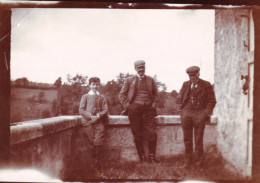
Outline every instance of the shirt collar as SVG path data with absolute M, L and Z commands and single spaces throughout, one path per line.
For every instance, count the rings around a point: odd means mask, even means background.
M 87 93 L 90 95 L 95 95 L 95 93 L 91 90 Z M 99 95 L 99 92 L 97 90 L 96 95 Z
M 193 86 L 193 84 L 196 89 L 198 85 L 198 83 L 194 83 L 196 84 L 191 83 L 191 89 Z
M 198 79 L 197 82 L 193 83 L 191 81 L 191 89 L 194 84 L 195 89 L 196 88 L 197 88 L 199 81 Z
M 141 76 L 138 74 L 137 73 L 137 77 L 140 79 L 144 79 L 145 77 L 145 75 Z

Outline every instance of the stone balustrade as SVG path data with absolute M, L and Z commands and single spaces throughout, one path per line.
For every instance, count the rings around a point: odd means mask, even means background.
M 11 136 L 10 140 L 11 146 L 11 167 L 33 167 L 56 177 L 63 177 L 65 173 L 66 167 L 71 159 L 72 154 L 82 149 L 81 140 L 78 135 L 78 133 L 81 127 L 80 124 L 81 116 L 61 116 L 49 118 L 29 121 L 12 124 L 11 129 Z M 112 114 L 109 118 L 106 130 L 105 147 L 106 151 L 109 154 L 118 156 L 118 161 L 135 161 L 139 159 L 134 145 L 133 138 L 129 124 L 128 118 L 125 116 L 114 116 Z M 166 116 L 160 115 L 156 117 L 157 119 L 157 131 L 158 135 L 156 157 L 166 157 L 184 153 L 184 149 L 183 138 L 180 119 L 180 115 L 172 115 Z M 216 130 L 217 118 L 212 116 L 211 119 L 211 123 L 206 126 L 204 137 L 205 148 L 209 147 L 217 144 L 217 132 Z

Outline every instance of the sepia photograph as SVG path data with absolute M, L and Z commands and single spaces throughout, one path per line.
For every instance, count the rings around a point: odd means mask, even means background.
M 256 41 L 259 37 L 259 20 L 260 10 L 258 6 L 243 5 L 203 5 L 159 3 L 114 3 L 103 2 L 70 4 L 44 1 L 40 2 L 13 4 L 0 4 L 0 16 L 4 22 L 0 22 L 1 35 L 0 50 L 1 68 L 3 75 L 1 81 L 9 80 L 8 84 L 1 82 L 1 92 L 9 96 L 0 95 L 2 105 L 7 104 L 9 108 L 1 109 L 2 132 L 9 145 L 4 145 L 6 154 L 0 156 L 4 163 L 0 167 L 0 181 L 19 182 L 57 182 L 142 181 L 206 182 L 249 182 L 260 179 L 259 169 L 259 139 L 259 108 L 257 104 L 260 96 L 256 69 L 260 67 L 258 54 L 259 46 Z

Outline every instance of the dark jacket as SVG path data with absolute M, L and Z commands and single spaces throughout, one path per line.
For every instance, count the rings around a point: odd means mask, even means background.
M 133 102 L 136 92 L 137 86 L 137 82 L 138 76 L 136 75 L 132 76 L 131 76 L 126 79 L 122 87 L 119 95 L 119 99 L 125 110 L 129 105 L 129 104 Z M 145 75 L 147 87 L 150 94 L 153 105 L 156 105 L 158 101 L 158 92 L 156 84 L 153 78 Z
M 205 109 L 204 110 L 207 115 L 210 115 L 212 112 L 215 106 L 216 102 L 215 94 L 212 86 L 209 82 L 201 79 L 199 79 L 197 88 L 198 98 L 199 104 L 201 109 Z M 191 83 L 190 81 L 186 81 L 184 82 L 179 94 L 178 94 L 176 103 L 179 104 L 180 104 L 180 109 L 182 110 L 187 103 L 188 102 L 190 87 L 191 89 Z

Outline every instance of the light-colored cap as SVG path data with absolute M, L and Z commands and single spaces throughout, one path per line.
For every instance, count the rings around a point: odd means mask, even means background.
M 192 66 L 186 69 L 186 73 L 189 75 L 193 75 L 198 73 L 200 70 L 201 69 L 197 66 Z
M 134 66 L 136 67 L 145 66 L 145 61 L 141 60 L 137 60 L 139 61 L 134 62 Z

